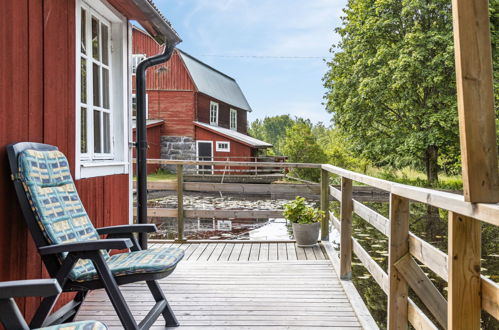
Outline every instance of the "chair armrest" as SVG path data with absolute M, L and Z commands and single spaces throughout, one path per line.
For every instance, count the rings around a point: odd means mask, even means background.
M 49 255 L 62 253 L 67 252 L 67 253 L 76 252 L 86 252 L 100 250 L 105 250 L 118 249 L 118 250 L 130 248 L 133 244 L 130 239 L 125 239 L 121 238 L 119 239 L 91 240 L 75 242 L 46 246 L 38 248 L 41 255 Z
M 16 281 L 0 282 L 0 299 L 5 299 L 17 297 L 25 297 L 34 296 L 43 297 L 54 296 L 60 293 L 62 290 L 57 280 L 53 279 L 37 279 L 35 280 L 24 280 Z
M 97 228 L 98 235 L 113 234 L 120 234 L 143 233 L 147 233 L 156 232 L 157 228 L 155 224 L 134 224 L 130 225 L 122 225 L 105 227 Z

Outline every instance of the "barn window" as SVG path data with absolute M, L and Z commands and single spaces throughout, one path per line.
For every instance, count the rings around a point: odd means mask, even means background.
M 137 115 L 137 102 L 136 95 L 134 94 L 132 94 L 132 118 L 134 118 L 135 119 Z M 146 101 L 145 105 L 146 119 L 148 119 L 148 94 L 146 94 Z
M 91 6 L 84 1 L 78 0 L 76 8 L 76 34 L 77 44 L 76 53 L 77 59 L 76 74 L 77 78 L 76 99 L 76 149 L 77 153 L 76 166 L 76 178 L 99 176 L 128 172 L 128 146 L 126 142 L 128 138 L 128 110 L 127 88 L 128 74 L 126 65 L 127 61 L 127 21 L 104 3 L 100 1 L 92 1 Z
M 230 142 L 226 141 L 217 141 L 216 144 L 216 151 L 219 152 L 230 152 Z
M 219 107 L 218 103 L 214 102 L 210 102 L 210 124 L 213 125 L 218 125 L 218 119 Z
M 230 109 L 230 129 L 235 130 L 237 130 L 237 110 L 234 109 Z
M 132 74 L 135 74 L 136 72 L 137 67 L 139 63 L 146 59 L 146 55 L 144 54 L 133 54 L 132 57 Z

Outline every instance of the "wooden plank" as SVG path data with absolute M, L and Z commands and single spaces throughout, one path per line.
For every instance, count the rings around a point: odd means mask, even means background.
M 178 209 L 174 208 L 149 208 L 147 209 L 148 217 L 159 217 L 176 218 L 178 215 Z M 137 214 L 137 208 L 135 207 L 134 206 L 133 211 L 134 216 L 138 215 Z
M 411 288 L 417 295 L 432 314 L 444 329 L 447 329 L 447 302 L 443 296 L 415 261 L 410 254 L 407 254 L 394 264 L 398 271 L 404 278 Z
M 240 258 L 239 260 L 243 261 L 247 261 L 249 260 L 250 252 L 252 249 L 252 244 L 246 243 L 245 242 L 241 251 Z
M 287 256 L 288 260 L 297 260 L 297 256 L 296 247 L 294 243 L 284 243 L 286 247 L 287 252 Z
M 320 247 L 319 243 L 318 245 L 317 245 L 313 247 L 312 248 L 313 251 L 315 256 L 315 259 L 320 260 L 325 260 L 327 259 L 324 254 Z
M 489 23 L 489 6 L 487 0 L 452 0 L 454 34 L 457 92 L 463 181 L 464 199 L 469 202 L 494 203 L 499 203 L 499 185 L 498 162 L 496 132 L 496 115 L 494 107 L 494 95 L 491 46 Z
M 316 258 L 315 254 L 313 250 L 313 248 L 309 247 L 305 247 L 304 250 L 306 256 L 306 260 L 316 260 Z
M 352 198 L 352 180 L 344 177 L 341 178 L 341 211 L 340 224 L 341 228 L 340 233 L 340 279 L 351 279 L 352 273 L 351 265 L 352 259 L 352 213 L 353 209 Z
M 252 243 L 250 249 L 249 254 L 249 258 L 246 260 L 253 261 L 258 261 L 259 259 L 260 247 L 260 243 L 256 244 Z M 261 243 L 264 244 L 266 243 Z
M 408 296 L 408 287 L 407 283 L 395 267 L 395 263 L 401 258 L 409 252 L 408 240 L 409 236 L 409 200 L 391 193 L 390 202 L 390 224 L 389 247 L 388 278 L 389 278 L 388 297 L 388 330 L 401 329 L 407 329 L 408 325 L 408 312 L 407 308 L 408 304 L 407 300 Z
M 201 245 L 199 244 L 190 244 L 188 248 L 185 251 L 185 255 L 184 257 L 186 261 L 194 251 Z
M 189 256 L 188 260 L 197 261 L 199 257 L 204 251 L 207 248 L 208 244 L 206 243 L 201 243 L 203 244 L 199 244 L 199 248 L 198 246 L 194 252 Z
M 388 280 L 388 275 L 384 271 L 380 265 L 375 261 L 372 258 L 364 248 L 360 244 L 355 238 L 352 238 L 353 251 L 358 258 L 364 266 L 373 277 L 374 279 L 387 295 L 389 291 Z
M 491 280 L 486 278 L 481 277 L 481 295 L 482 309 L 486 311 L 493 316 L 499 321 L 499 285 Z
M 388 236 L 389 232 L 389 220 L 385 217 L 370 208 L 359 202 L 353 199 L 353 210 L 356 214 L 369 223 L 382 233 Z
M 329 213 L 331 222 L 335 229 L 339 232 L 341 232 L 341 225 L 339 219 L 337 219 L 333 213 L 334 212 L 331 212 Z
M 298 247 L 295 243 L 295 247 L 297 255 L 297 259 L 300 260 L 307 260 L 307 259 L 304 248 Z
M 148 159 L 147 162 L 148 164 L 171 165 L 205 165 L 222 166 L 245 167 L 243 166 L 252 167 L 263 167 L 286 168 L 321 168 L 321 164 L 301 163 L 293 163 L 271 162 L 250 162 L 228 161 L 209 161 L 187 160 L 177 160 L 155 159 Z M 134 164 L 136 161 L 134 158 L 133 160 Z
M 269 244 L 263 243 L 261 245 L 260 243 L 260 248 L 258 260 L 262 261 L 266 261 L 269 260 Z
M 408 319 L 411 324 L 415 329 L 420 330 L 438 330 L 438 327 L 433 324 L 432 322 L 416 304 L 410 299 L 408 299 Z
M 207 246 L 197 260 L 202 262 L 203 261 L 208 261 L 210 257 L 214 251 L 218 244 L 208 244 Z
M 330 185 L 329 187 L 329 191 L 331 196 L 332 197 L 338 201 L 341 201 L 341 190 L 338 189 Z
M 176 165 L 177 183 L 177 221 L 178 227 L 177 236 L 179 241 L 184 241 L 184 223 L 183 190 L 183 165 Z
M 471 218 L 467 217 L 449 211 L 449 221 L 448 252 L 451 257 L 449 259 L 448 300 L 448 325 L 450 329 L 480 329 L 480 314 L 481 310 L 480 285 L 481 230 L 481 223 Z
M 233 248 L 230 255 L 229 260 L 230 261 L 238 261 L 242 250 L 243 246 L 242 244 L 232 244 L 231 242 L 231 245 L 233 245 Z
M 277 261 L 278 259 L 278 248 L 277 243 L 269 243 L 269 260 L 272 261 Z
M 286 243 L 277 243 L 278 256 L 278 260 L 288 260 L 287 253 Z
M 222 252 L 224 249 L 226 245 L 225 243 L 218 243 L 210 256 L 209 255 L 208 261 L 218 261 L 221 256 Z
M 329 172 L 325 171 L 326 170 L 321 169 L 321 175 L 320 198 L 320 209 L 326 214 L 322 217 L 321 226 L 321 240 L 325 241 L 329 240 L 329 216 L 327 216 L 329 213 Z
M 229 261 L 230 257 L 230 256 L 235 245 L 236 244 L 228 243 L 227 243 L 224 248 L 220 256 L 219 261 Z
M 273 218 L 282 217 L 282 210 L 211 210 L 198 210 L 188 209 L 184 211 L 185 217 L 190 218 L 202 218 L 241 219 Z
M 446 254 L 417 236 L 412 233 L 409 233 L 409 251 L 411 255 L 430 268 L 434 272 L 443 279 L 447 281 L 448 277 L 448 258 Z

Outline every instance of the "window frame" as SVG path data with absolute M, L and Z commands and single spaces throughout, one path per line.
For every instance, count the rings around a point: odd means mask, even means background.
M 230 141 L 216 141 L 216 152 L 230 152 L 231 146 Z M 220 144 L 227 144 L 227 148 L 222 148 L 221 149 Z
M 128 144 L 130 108 L 129 91 L 129 41 L 128 36 L 129 30 L 127 18 L 105 2 L 101 0 L 88 1 L 84 0 L 75 0 L 75 58 L 76 62 L 75 79 L 75 109 L 76 115 L 75 126 L 75 175 L 76 179 L 104 176 L 116 174 L 127 174 L 129 170 L 129 148 Z M 94 62 L 91 44 L 92 32 L 92 16 L 99 20 L 99 61 L 103 61 L 102 42 L 102 24 L 106 25 L 108 34 L 107 45 L 108 94 L 109 109 L 104 109 L 104 97 L 102 92 L 103 68 L 99 66 L 99 89 L 100 99 L 99 106 L 93 106 L 93 75 L 92 71 Z M 102 151 L 104 151 L 104 112 L 109 114 L 109 153 L 95 153 L 93 147 L 93 122 L 94 110 L 100 111 L 100 118 Z M 82 152 L 81 148 L 82 118 L 81 107 L 86 108 L 86 131 L 87 147 L 86 152 Z M 82 54 L 86 61 L 86 103 L 82 102 L 81 95 L 82 79 L 81 62 Z M 87 44 L 85 55 L 81 49 L 82 34 L 81 27 L 81 15 L 83 9 L 85 13 L 85 35 Z
M 236 109 L 230 108 L 229 121 L 229 125 L 231 130 L 233 130 L 237 131 L 237 122 L 238 112 Z M 233 123 L 233 114 L 234 116 L 234 126 Z
M 131 111 L 132 119 L 136 119 L 136 114 L 134 115 L 133 109 L 134 101 L 135 98 L 135 105 L 136 103 L 136 94 L 134 93 L 132 94 L 131 95 Z M 146 101 L 145 105 L 146 115 L 146 120 L 149 119 L 148 110 L 148 95 L 146 92 Z
M 219 116 L 219 105 L 217 102 L 211 101 L 210 102 L 209 117 L 209 121 L 210 125 L 213 125 L 218 126 Z M 213 115 L 213 110 L 215 114 L 215 116 L 214 117 Z M 211 120 L 214 118 L 215 117 L 215 120 Z
M 132 54 L 131 57 L 131 69 L 132 75 L 135 75 L 136 73 L 136 69 L 139 63 L 146 59 L 147 58 L 146 54 Z M 142 60 L 136 60 L 140 58 L 142 58 Z

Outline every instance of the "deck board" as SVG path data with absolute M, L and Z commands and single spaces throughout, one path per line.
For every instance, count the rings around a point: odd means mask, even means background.
M 179 246 L 186 250 L 186 257 L 169 277 L 159 281 L 181 325 L 178 330 L 209 329 L 267 329 L 271 330 L 290 329 L 362 329 L 359 320 L 342 286 L 328 257 L 321 248 L 297 248 L 295 243 L 225 243 L 220 241 L 212 243 L 188 243 Z M 89 294 L 78 315 L 77 320 L 100 320 L 107 324 L 110 329 L 122 329 L 121 325 L 104 290 L 98 290 Z M 123 293 L 136 319 L 140 321 L 147 313 L 154 303 L 145 283 L 135 283 L 121 287 Z M 161 317 L 150 329 L 165 329 Z M 156 248 L 162 245 L 156 244 Z

